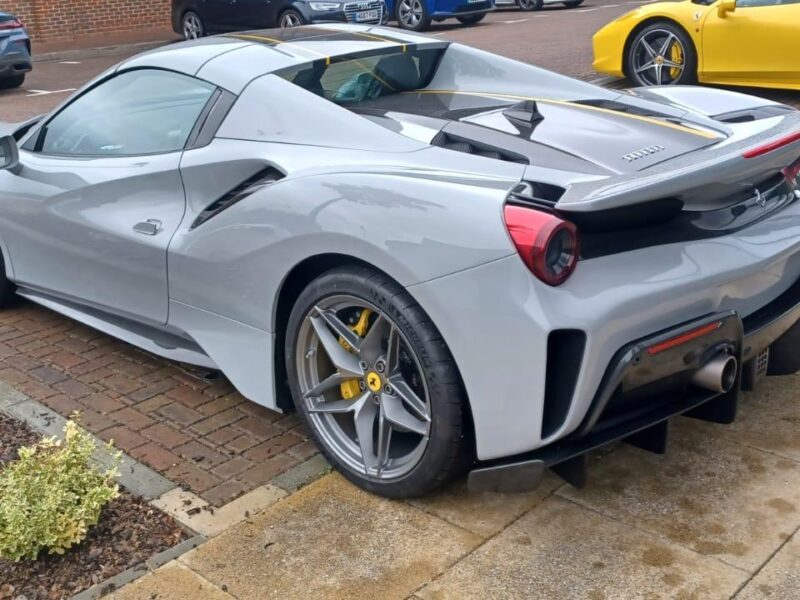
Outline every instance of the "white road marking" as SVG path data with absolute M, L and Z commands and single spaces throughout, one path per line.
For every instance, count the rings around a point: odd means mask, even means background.
M 82 63 L 79 61 L 61 61 L 60 64 L 71 65 L 78 65 Z
M 581 13 L 583 13 L 592 12 L 600 9 L 602 7 L 594 7 L 596 8 L 591 8 L 575 10 L 574 12 Z
M 526 17 L 525 19 L 510 20 L 502 21 L 499 22 L 503 23 L 508 24 L 512 24 L 526 22 L 529 20 Z
M 68 88 L 70 89 L 57 90 L 51 91 L 30 89 L 26 97 L 41 96 L 45 95 L 58 94 L 72 92 L 76 90 L 76 88 Z

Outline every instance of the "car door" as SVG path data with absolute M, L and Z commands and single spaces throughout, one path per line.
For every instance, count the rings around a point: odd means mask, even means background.
M 73 101 L 46 122 L 20 149 L 20 168 L 0 174 L 0 234 L 10 256 L 15 281 L 21 286 L 147 322 L 166 324 L 168 314 L 167 247 L 185 212 L 185 196 L 179 166 L 187 140 L 216 90 L 211 84 L 177 73 L 154 69 L 136 69 L 111 76 Z
M 702 71 L 709 80 L 724 82 L 728 81 L 740 83 L 775 83 L 796 82 L 800 76 L 800 0 L 737 0 L 735 10 L 720 16 L 714 4 L 704 24 L 702 38 Z
M 229 11 L 229 21 L 231 29 L 240 30 L 261 29 L 265 28 L 276 27 L 275 8 L 280 2 L 280 0 L 230 0 Z
M 199 13 L 207 31 L 211 33 L 230 31 L 234 29 L 235 11 L 231 9 L 235 6 L 234 0 L 201 0 L 197 4 L 197 9 Z

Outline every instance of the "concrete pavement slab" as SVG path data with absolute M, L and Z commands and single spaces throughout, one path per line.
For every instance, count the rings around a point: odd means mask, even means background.
M 189 599 L 216 600 L 234 600 L 231 596 L 177 562 L 173 561 L 153 573 L 143 577 L 108 597 L 111 600 L 185 600 Z
M 208 503 L 198 496 L 189 491 L 176 488 L 164 494 L 152 502 L 155 507 L 171 515 L 183 524 L 206 537 L 213 537 L 241 522 L 250 516 L 266 508 L 286 496 L 286 492 L 281 489 L 271 485 L 264 485 L 219 508 L 210 507 Z
M 693 426 L 709 434 L 722 437 L 800 461 L 800 403 L 797 398 L 800 393 L 800 375 L 783 377 L 770 377 L 763 381 L 755 393 L 744 393 L 736 422 L 730 425 L 718 425 L 692 420 L 686 420 Z
M 486 538 L 493 536 L 503 529 L 524 513 L 543 501 L 564 483 L 554 475 L 548 473 L 537 490 L 531 493 L 521 494 L 470 493 L 465 479 L 458 480 L 445 488 L 422 498 L 411 500 L 410 504 L 456 525 Z
M 736 600 L 788 600 L 800 597 L 800 555 L 800 533 L 796 533 L 793 537 L 775 556 L 748 584 L 736 597 Z
M 181 562 L 241 600 L 261 600 L 294 598 L 336 600 L 405 598 L 481 543 L 480 537 L 400 502 L 385 500 L 359 490 L 338 475 L 328 475 L 182 557 Z
M 631 526 L 660 535 L 705 555 L 714 556 L 751 573 L 756 571 L 800 525 L 800 463 L 704 434 L 678 420 L 673 428 L 672 438 L 667 454 L 659 456 L 628 446 L 622 446 L 594 466 L 586 489 L 580 490 L 566 486 L 556 493 Z
M 664 539 L 611 519 L 554 495 L 416 594 L 424 600 L 546 599 L 619 600 L 692 598 L 696 600 L 729 598 L 746 579 L 747 574 L 712 558 L 702 556 Z

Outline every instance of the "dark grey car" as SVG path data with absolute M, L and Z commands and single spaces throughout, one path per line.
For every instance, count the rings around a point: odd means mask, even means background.
M 385 8 L 384 0 L 343 1 L 329 0 L 238 0 L 234 2 L 227 0 L 172 0 L 172 29 L 187 39 L 196 39 L 210 34 L 227 32 L 279 27 L 284 28 L 310 24 L 339 22 L 343 23 L 378 24 L 383 21 Z

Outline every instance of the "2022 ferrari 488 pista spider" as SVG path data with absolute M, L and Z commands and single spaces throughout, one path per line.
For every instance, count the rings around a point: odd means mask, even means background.
M 800 114 L 792 108 L 741 94 L 695 88 L 607 90 L 468 47 L 387 29 L 331 25 L 223 36 L 174 45 L 126 60 L 87 85 L 47 116 L 5 128 L 0 177 L 0 246 L 3 255 L 2 302 L 19 295 L 164 357 L 222 371 L 248 399 L 275 410 L 300 412 L 326 458 L 359 486 L 390 497 L 423 494 L 467 468 L 473 489 L 518 490 L 533 488 L 547 467 L 581 485 L 587 451 L 621 438 L 655 451 L 664 449 L 669 417 L 683 413 L 724 423 L 733 419 L 739 393 L 764 376 L 800 370 L 800 162 Z

